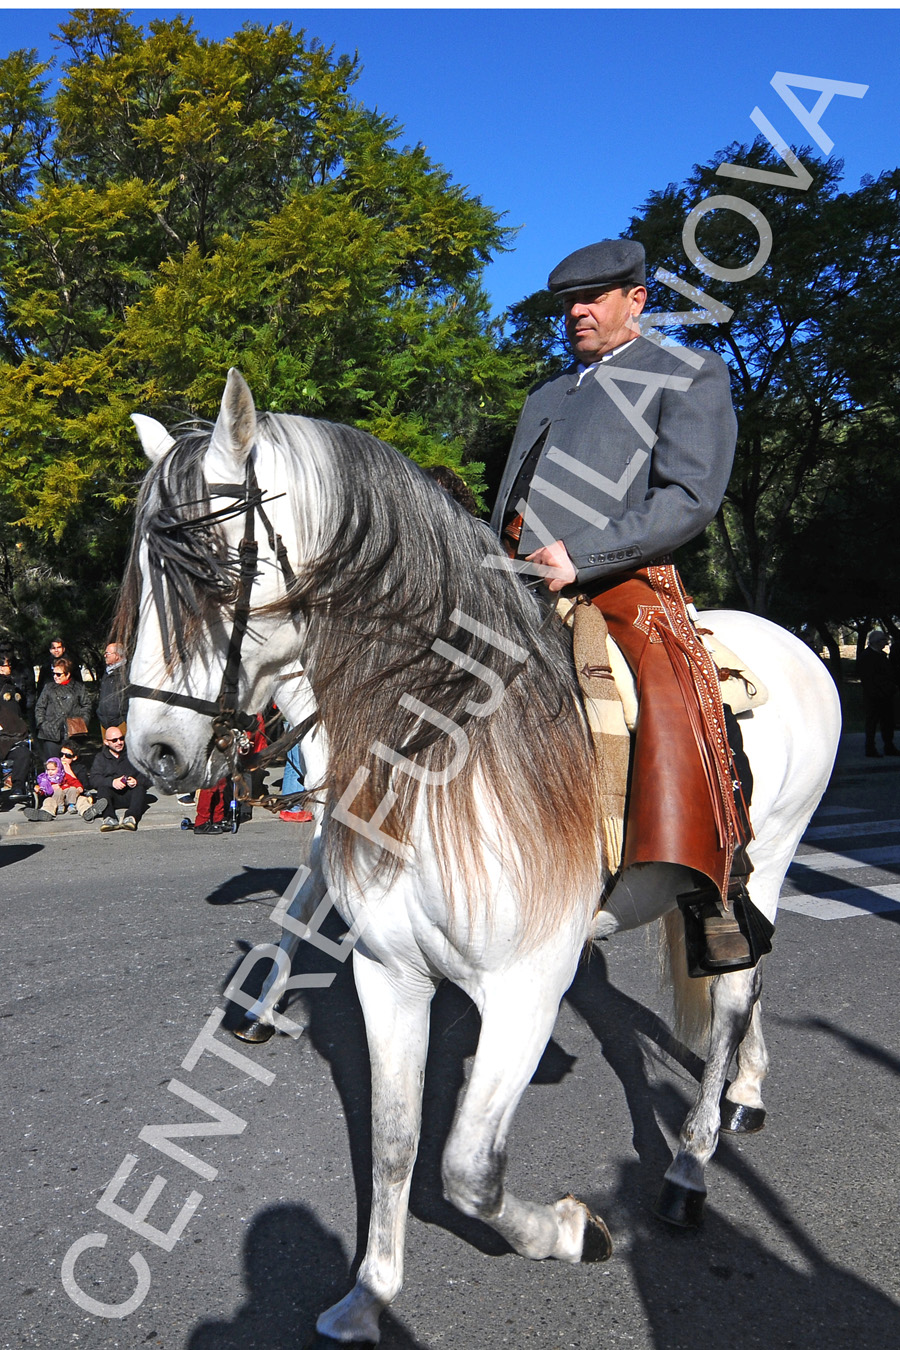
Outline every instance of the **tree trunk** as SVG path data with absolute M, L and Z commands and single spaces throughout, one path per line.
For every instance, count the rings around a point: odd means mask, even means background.
M 825 621 L 817 618 L 815 622 L 815 626 L 828 652 L 828 660 L 826 664 L 839 691 L 842 685 L 842 677 L 840 649 L 837 639 L 830 631 Z

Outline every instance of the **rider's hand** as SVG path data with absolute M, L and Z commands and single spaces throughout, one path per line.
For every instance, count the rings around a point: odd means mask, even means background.
M 527 557 L 527 561 L 555 568 L 555 576 L 545 578 L 549 590 L 554 593 L 575 582 L 577 578 L 577 572 L 562 540 L 557 540 L 552 545 L 542 547 Z

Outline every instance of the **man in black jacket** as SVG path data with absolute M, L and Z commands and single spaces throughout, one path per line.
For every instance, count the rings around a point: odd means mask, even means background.
M 129 762 L 121 728 L 111 727 L 104 732 L 104 747 L 95 757 L 90 772 L 91 784 L 108 803 L 100 827 L 103 832 L 120 829 L 135 830 L 146 809 L 146 796 L 149 780 Z M 116 814 L 118 808 L 125 812 L 120 824 Z
M 127 669 L 124 648 L 114 643 L 108 643 L 105 652 L 105 673 L 101 680 L 99 697 L 96 711 L 104 735 L 107 728 L 115 727 L 124 728 L 126 720 L 128 701 L 126 694 L 127 680 Z

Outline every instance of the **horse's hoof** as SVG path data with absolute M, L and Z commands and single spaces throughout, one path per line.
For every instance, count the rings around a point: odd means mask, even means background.
M 681 1228 L 697 1228 L 701 1222 L 706 1195 L 706 1191 L 698 1191 L 666 1178 L 663 1182 L 655 1208 L 656 1215 L 665 1222 Z
M 254 1044 L 266 1043 L 276 1033 L 273 1025 L 264 1023 L 257 1019 L 247 1016 L 242 1023 L 232 1029 L 232 1034 L 243 1041 Z
M 581 1263 L 598 1263 L 608 1260 L 613 1252 L 613 1245 L 611 1236 L 605 1222 L 599 1217 L 589 1211 L 584 1232 Z
M 750 1134 L 760 1132 L 765 1125 L 766 1113 L 765 1109 L 761 1107 L 751 1107 L 730 1101 L 727 1097 L 722 1097 L 720 1104 L 720 1130 L 731 1133 L 742 1134 Z

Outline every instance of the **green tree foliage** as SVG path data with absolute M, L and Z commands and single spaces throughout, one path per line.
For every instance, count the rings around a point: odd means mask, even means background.
M 214 417 L 229 365 L 243 370 L 261 407 L 353 423 L 389 440 L 423 465 L 448 463 L 480 491 L 483 452 L 510 433 L 527 365 L 514 350 L 500 350 L 480 281 L 485 264 L 510 241 L 500 219 L 417 147 L 397 148 L 397 123 L 353 99 L 358 59 L 335 54 L 287 25 L 267 29 L 251 23 L 221 43 L 199 38 L 189 19 L 151 20 L 145 31 L 121 11 L 78 10 L 60 27 L 61 79 L 54 98 L 47 98 L 49 66 L 21 51 L 0 62 L 0 497 L 4 534 L 40 560 L 49 542 L 107 574 L 118 572 L 134 488 L 144 469 L 129 416 L 138 409 L 169 423 L 181 416 Z
M 706 543 L 707 585 L 759 613 L 795 620 L 800 540 L 820 537 L 822 521 L 840 519 L 842 505 L 888 486 L 899 391 L 897 324 L 900 171 L 889 172 L 849 193 L 840 191 L 841 162 L 816 160 L 806 148 L 797 151 L 813 180 L 805 191 L 744 181 L 735 190 L 715 171 L 724 161 L 785 173 L 784 165 L 761 138 L 751 146 L 733 144 L 696 169 L 684 183 L 650 195 L 628 232 L 645 244 L 650 260 L 727 305 L 734 312 L 726 322 L 665 330 L 683 343 L 714 347 L 730 364 L 739 435 L 735 466 L 724 506 Z M 711 280 L 686 261 L 681 232 L 688 213 L 703 198 L 731 190 L 766 219 L 773 235 L 771 258 L 755 276 L 742 281 Z M 755 258 L 759 236 L 748 220 L 730 210 L 705 214 L 696 230 L 699 249 L 720 267 L 740 269 Z M 669 311 L 687 306 L 670 289 L 651 279 L 648 309 Z M 839 602 L 822 600 L 824 618 Z

